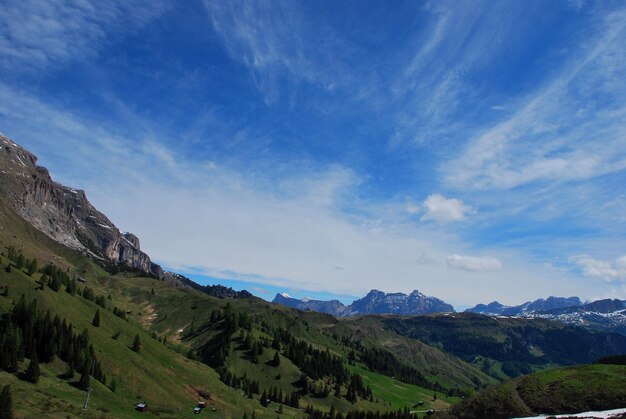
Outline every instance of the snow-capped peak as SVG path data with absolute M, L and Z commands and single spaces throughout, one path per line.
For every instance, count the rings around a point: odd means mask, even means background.
M 290 295 L 285 292 L 283 292 L 279 294 L 281 295 L 281 296 L 285 298 L 293 298 Z

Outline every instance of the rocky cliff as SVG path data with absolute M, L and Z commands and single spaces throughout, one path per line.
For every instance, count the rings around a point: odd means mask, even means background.
M 103 214 L 96 209 L 88 200 L 84 191 L 67 187 L 53 181 L 47 169 L 37 165 L 37 157 L 24 149 L 0 133 L 0 199 L 11 206 L 21 217 L 54 240 L 73 249 L 88 254 L 106 264 L 120 265 L 140 271 L 145 274 L 162 278 L 164 273 L 160 266 L 152 262 L 147 254 L 141 251 L 139 239 L 131 233 L 123 233 Z

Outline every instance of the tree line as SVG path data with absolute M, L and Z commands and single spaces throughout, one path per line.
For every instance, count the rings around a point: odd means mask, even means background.
M 24 378 L 35 383 L 39 380 L 39 363 L 50 363 L 56 355 L 67 364 L 67 378 L 72 378 L 77 371 L 81 375 L 77 386 L 88 389 L 90 376 L 106 385 L 106 378 L 102 366 L 95 353 L 94 346 L 90 344 L 88 330 L 84 330 L 80 333 L 75 332 L 72 324 L 60 319 L 58 315 L 52 316 L 49 310 L 44 312 L 38 308 L 37 299 L 27 303 L 23 295 L 15 305 L 10 313 L 5 313 L 0 320 L 0 368 L 10 373 L 17 373 L 19 362 L 25 359 L 30 359 L 29 366 L 24 374 Z

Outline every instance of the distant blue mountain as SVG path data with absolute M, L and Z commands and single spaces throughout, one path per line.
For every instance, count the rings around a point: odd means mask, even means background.
M 377 290 L 371 290 L 366 296 L 353 302 L 349 305 L 345 305 L 336 300 L 326 301 L 306 299 L 295 299 L 285 293 L 277 294 L 272 302 L 298 309 L 322 312 L 341 317 L 375 314 L 387 314 L 414 315 L 438 312 L 454 312 L 454 308 L 438 298 L 427 296 L 416 290 L 408 295 L 403 293 L 387 293 Z
M 517 316 L 526 313 L 566 308 L 571 307 L 577 307 L 583 304 L 581 300 L 577 297 L 570 297 L 568 298 L 551 296 L 546 299 L 538 299 L 534 301 L 529 301 L 517 306 L 505 306 L 496 301 L 486 305 L 484 304 L 479 304 L 472 308 L 465 310 L 466 312 L 470 312 L 489 315 Z

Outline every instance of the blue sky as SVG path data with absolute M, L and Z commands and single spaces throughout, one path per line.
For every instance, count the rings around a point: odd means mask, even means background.
M 75 1 L 7 0 L 0 11 L 0 131 L 35 153 L 58 181 L 86 190 L 89 198 L 121 228 L 138 234 L 144 250 L 165 266 L 206 281 L 245 287 L 266 298 L 283 288 L 296 296 L 338 297 L 347 302 L 373 288 L 391 292 L 418 289 L 460 307 L 496 299 L 509 305 L 549 295 L 626 298 L 626 48 L 626 7 L 623 2 L 551 1 L 318 2 L 278 1 Z

